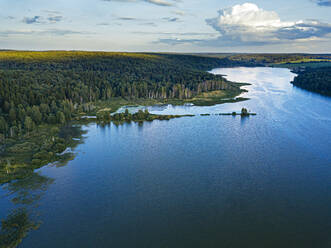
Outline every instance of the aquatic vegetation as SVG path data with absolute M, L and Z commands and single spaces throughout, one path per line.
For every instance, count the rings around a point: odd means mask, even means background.
M 22 241 L 24 237 L 26 237 L 31 230 L 36 230 L 39 226 L 39 224 L 32 221 L 29 216 L 28 212 L 25 208 L 21 208 L 13 211 L 6 219 L 1 221 L 0 242 L 0 248 L 16 248 Z
M 0 185 L 15 179 L 28 177 L 33 171 L 35 169 L 52 162 L 68 160 L 68 154 L 61 154 L 68 147 L 73 148 L 82 142 L 82 135 L 84 132 L 80 126 L 74 126 L 70 125 L 66 126 L 44 125 L 18 139 L 6 139 L 3 145 L 6 149 L 2 152 L 0 160 Z
M 116 113 L 112 115 L 108 112 L 103 112 L 96 116 L 98 121 L 108 122 L 112 121 L 113 122 L 132 122 L 130 121 L 139 122 L 147 121 L 160 120 L 169 120 L 174 118 L 187 117 L 191 117 L 195 115 L 157 115 L 149 113 L 149 112 L 146 108 L 143 112 L 143 110 L 139 110 L 139 111 L 133 114 L 129 113 L 128 109 L 126 109 L 124 113 Z

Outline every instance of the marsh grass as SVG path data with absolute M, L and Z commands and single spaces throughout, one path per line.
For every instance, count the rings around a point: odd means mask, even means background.
M 60 154 L 68 147 L 74 148 L 82 142 L 82 134 L 85 132 L 78 126 L 72 126 L 42 125 L 35 130 L 17 139 L 6 139 L 2 145 L 5 149 L 1 152 L 0 165 L 0 185 L 15 179 L 24 178 L 29 175 L 33 170 L 55 161 L 69 161 L 68 154 Z
M 36 223 L 32 221 L 27 210 L 25 208 L 21 208 L 15 210 L 5 219 L 1 221 L 0 240 L 0 248 L 14 248 L 18 246 L 31 230 L 35 230 L 39 228 L 40 223 Z

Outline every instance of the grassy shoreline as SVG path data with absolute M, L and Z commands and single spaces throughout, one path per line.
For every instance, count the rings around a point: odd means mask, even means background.
M 232 90 L 218 90 L 200 93 L 200 94 L 189 99 L 156 99 L 134 98 L 121 98 L 123 97 L 112 98 L 111 100 L 103 101 L 99 101 L 95 103 L 96 107 L 93 111 L 86 113 L 80 113 L 80 116 L 89 115 L 96 115 L 100 111 L 108 111 L 112 113 L 116 112 L 119 108 L 126 106 L 148 106 L 169 104 L 179 106 L 187 104 L 193 104 L 196 106 L 212 106 L 218 104 L 238 102 L 249 100 L 249 98 L 239 97 L 242 93 L 249 92 L 241 87 L 251 85 L 247 83 L 230 83 L 232 87 Z
M 199 106 L 208 106 L 225 103 L 243 101 L 247 98 L 236 97 L 247 90 L 240 89 L 240 87 L 249 84 L 232 84 L 238 89 L 230 91 L 223 90 L 206 92 L 200 94 L 190 99 L 172 99 L 168 100 L 164 99 L 160 100 L 150 99 L 135 99 L 115 98 L 110 101 L 101 101 L 96 103 L 96 107 L 94 111 L 87 113 L 79 113 L 73 121 L 64 125 L 41 125 L 31 132 L 26 134 L 22 137 L 5 139 L 3 146 L 2 144 L 0 174 L 0 185 L 28 176 L 35 170 L 51 163 L 65 163 L 75 157 L 72 152 L 65 152 L 68 148 L 73 149 L 83 141 L 82 135 L 85 133 L 80 127 L 89 123 L 101 122 L 96 119 L 85 120 L 81 118 L 84 115 L 96 115 L 100 112 L 105 111 L 112 113 L 116 112 L 120 107 L 127 106 L 149 106 L 162 104 L 183 105 L 189 103 Z M 139 120 L 131 120 L 139 122 L 158 120 L 167 120 L 175 118 L 188 117 L 193 115 L 150 115 L 148 118 Z M 120 119 L 116 124 L 122 124 Z M 110 120 L 115 123 L 117 121 Z

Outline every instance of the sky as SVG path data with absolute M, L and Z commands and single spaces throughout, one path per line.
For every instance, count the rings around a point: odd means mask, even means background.
M 331 53 L 331 0 L 279 0 L 275 1 L 257 0 L 115 0 L 58 0 L 54 1 L 36 0 L 0 0 L 0 49 L 41 50 L 82 50 L 105 51 L 154 52 L 253 52 L 290 53 L 296 52 L 313 53 Z

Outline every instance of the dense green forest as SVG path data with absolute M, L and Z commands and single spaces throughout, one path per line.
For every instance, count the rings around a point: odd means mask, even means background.
M 205 72 L 218 66 L 239 66 L 243 63 L 231 61 L 227 58 L 214 58 L 188 55 L 90 52 L 77 52 L 55 51 L 39 52 L 17 51 L 0 51 L 0 184 L 15 179 L 25 177 L 32 173 L 34 169 L 55 161 L 70 159 L 70 154 L 62 154 L 69 147 L 73 147 L 79 143 L 82 132 L 79 128 L 74 132 L 65 132 L 72 129 L 65 125 L 71 121 L 77 120 L 84 115 L 97 115 L 99 120 L 110 119 L 110 112 L 115 112 L 119 106 L 130 104 L 152 104 L 158 102 L 184 103 L 189 99 L 198 104 L 207 99 L 208 104 L 217 103 L 219 99 L 232 97 L 240 93 L 240 86 L 227 81 L 222 77 Z M 142 113 L 135 115 L 114 115 L 113 121 L 168 119 L 177 116 L 159 116 L 149 115 L 141 117 Z
M 81 116 L 90 114 L 97 115 L 99 120 L 110 119 L 114 121 L 169 119 L 177 116 L 169 116 L 163 117 L 140 113 L 136 115 L 124 114 L 110 117 L 108 113 L 116 111 L 118 107 L 129 104 L 140 104 L 170 103 L 179 104 L 189 102 L 196 104 L 209 105 L 221 103 L 220 99 L 231 99 L 240 93 L 240 84 L 234 84 L 225 80 L 222 76 L 211 74 L 205 71 L 218 67 L 253 66 L 263 66 L 280 63 L 292 63 L 325 63 L 331 57 L 327 55 L 273 54 L 222 54 L 199 54 L 186 55 L 174 54 L 136 53 L 80 52 L 52 51 L 43 52 L 13 51 L 0 51 L 0 184 L 16 178 L 24 177 L 45 164 L 56 161 L 70 159 L 70 155 L 61 154 L 66 148 L 76 146 L 79 142 L 82 132 L 80 128 L 74 129 L 65 125 L 70 121 L 80 119 Z M 330 94 L 330 87 L 327 69 L 307 70 L 297 77 L 292 84 L 324 94 Z M 245 100 L 239 98 L 235 101 Z
M 229 90 L 234 87 L 223 78 L 206 72 L 206 71 L 215 67 L 252 66 L 263 65 L 267 63 L 280 63 L 298 61 L 322 60 L 329 59 L 328 55 L 272 54 L 245 54 L 209 55 L 199 56 L 195 55 L 161 54 L 114 53 L 98 52 L 76 52 L 54 51 L 47 52 L 9 51 L 0 51 L 0 141 L 5 138 L 19 136 L 31 131 L 41 124 L 63 124 L 71 119 L 79 113 L 88 113 L 94 110 L 96 101 L 107 101 L 117 97 L 132 99 L 190 99 L 204 92 L 219 90 Z
M 329 67 L 317 67 L 315 68 L 309 67 L 304 70 L 297 72 L 298 76 L 294 78 L 292 84 L 298 87 L 314 92 L 322 94 L 322 95 L 331 96 L 331 66 L 327 66 Z
M 157 115 L 149 113 L 149 112 L 146 108 L 143 112 L 143 110 L 140 110 L 133 114 L 129 113 L 128 109 L 126 109 L 124 113 L 116 113 L 112 115 L 105 111 L 98 112 L 96 117 L 98 121 L 100 121 L 103 123 L 108 123 L 112 120 L 115 124 L 119 124 L 125 122 L 132 122 L 130 121 L 139 122 L 147 121 L 160 120 L 169 120 L 174 118 L 185 117 L 183 116 L 190 117 L 195 116 L 193 115 Z
M 266 54 L 261 53 L 255 54 L 242 54 L 232 53 L 224 54 L 212 53 L 210 54 L 200 54 L 200 56 L 204 55 L 203 56 L 219 58 L 226 58 L 233 63 L 237 63 L 239 62 L 247 65 L 258 66 L 278 65 L 283 64 L 315 62 L 331 62 L 331 54 L 295 54 L 297 53 L 289 54 L 265 53 Z
M 95 121 L 102 125 L 111 121 L 117 124 L 134 121 L 140 122 L 158 120 L 167 120 L 180 117 L 173 115 L 153 115 L 146 111 L 142 111 L 132 114 L 127 111 L 111 115 L 120 106 L 132 103 L 141 105 L 159 102 L 181 103 L 190 102 L 197 104 L 202 103 L 206 105 L 220 103 L 219 99 L 227 99 L 238 94 L 241 84 L 234 84 L 225 80 L 222 76 L 218 76 L 205 72 L 213 68 L 220 67 L 251 66 L 284 66 L 297 71 L 298 75 L 292 83 L 297 86 L 308 90 L 331 96 L 331 86 L 330 77 L 331 67 L 320 68 L 321 63 L 328 65 L 331 55 L 275 54 L 194 54 L 190 55 L 143 53 L 66 52 L 62 51 L 53 52 L 0 51 L 0 186 L 9 182 L 21 185 L 26 180 L 36 179 L 37 183 L 46 183 L 33 171 L 51 162 L 61 166 L 74 157 L 72 149 L 82 142 L 84 132 L 78 124 L 90 122 L 79 117 L 89 114 L 97 115 Z M 2 230 L 0 230 L 0 247 L 13 247 L 18 245 L 30 230 L 37 228 L 38 224 L 32 221 L 25 209 L 19 209 L 2 221 Z M 243 108 L 241 113 L 224 113 L 219 115 L 239 115 L 243 116 L 254 115 Z
M 88 52 L 28 52 L 4 51 L 0 54 L 0 133 L 2 133 L 2 139 L 6 137 L 13 137 L 31 131 L 37 126 L 44 123 L 51 124 L 62 124 L 71 119 L 78 113 L 92 111 L 95 107 L 95 102 L 101 100 L 109 100 L 115 97 L 155 99 L 188 99 L 202 92 L 217 90 L 225 90 L 232 87 L 220 76 L 213 75 L 204 71 L 221 65 L 238 64 L 237 62 L 230 63 L 228 59 L 224 59 L 172 54 L 143 54 Z

